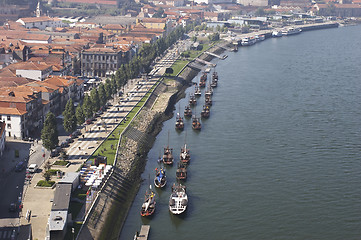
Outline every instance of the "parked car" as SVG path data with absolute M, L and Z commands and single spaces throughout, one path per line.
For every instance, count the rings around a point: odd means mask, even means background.
M 55 157 L 59 155 L 59 152 L 55 149 L 53 149 L 50 154 L 51 157 Z
M 15 168 L 15 172 L 20 172 L 24 170 L 26 165 L 26 162 L 24 161 L 22 161 L 18 163 Z
M 85 123 L 88 125 L 92 123 L 92 120 L 91 119 L 87 119 Z
M 31 173 L 35 173 L 38 169 L 38 165 L 36 164 L 30 164 L 28 168 L 28 172 Z
M 67 141 L 63 141 L 62 143 L 61 141 L 60 147 L 64 148 L 69 146 L 69 143 Z
M 65 141 L 69 143 L 73 143 L 74 141 L 72 137 L 73 135 L 72 133 L 71 136 L 67 138 L 66 139 Z

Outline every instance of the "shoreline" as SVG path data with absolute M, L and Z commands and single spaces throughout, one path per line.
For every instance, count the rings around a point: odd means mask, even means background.
M 175 104 L 181 99 L 185 97 L 185 90 L 191 85 L 194 78 L 201 70 L 197 70 L 187 65 L 182 72 L 177 76 L 168 78 L 162 80 L 155 90 L 153 95 L 136 117 L 130 126 L 123 134 L 121 142 L 121 149 L 118 153 L 121 157 L 114 169 L 115 172 L 109 180 L 109 183 L 104 192 L 100 193 L 99 200 L 95 207 L 94 211 L 88 216 L 89 221 L 83 224 L 83 228 L 76 239 L 108 239 L 119 238 L 123 226 L 133 202 L 137 194 L 142 180 L 141 175 L 144 171 L 147 161 L 147 157 L 148 153 L 152 147 L 157 136 L 163 127 L 163 123 L 172 117 Z M 216 53 L 220 53 L 226 50 L 215 45 L 207 50 Z M 202 53 L 199 58 L 209 61 L 215 57 Z
M 185 90 L 191 85 L 194 78 L 201 71 L 188 65 L 191 60 L 180 74 L 165 82 L 164 78 L 155 90 L 155 96 L 139 114 L 134 120 L 129 129 L 124 132 L 124 136 L 121 142 L 121 150 L 119 154 L 123 156 L 121 160 L 117 165 L 113 177 L 115 181 L 107 195 L 101 197 L 100 202 L 106 202 L 93 214 L 97 215 L 90 224 L 91 226 L 87 226 L 88 230 L 86 235 L 79 233 L 77 239 L 110 239 L 119 238 L 130 209 L 139 190 L 141 182 L 144 180 L 141 176 L 147 163 L 147 157 L 148 153 L 152 147 L 157 136 L 163 127 L 163 123 L 172 117 L 175 104 L 181 99 L 185 97 Z M 231 48 L 232 43 L 226 41 L 222 41 L 203 51 L 198 57 L 208 62 L 216 57 L 203 53 L 207 51 L 218 54 L 225 52 L 226 50 L 218 45 L 223 45 Z M 106 201 L 111 201 L 108 205 Z

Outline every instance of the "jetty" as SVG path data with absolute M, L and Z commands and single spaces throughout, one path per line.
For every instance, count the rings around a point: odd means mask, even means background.
M 195 58 L 194 61 L 197 61 L 205 65 L 208 65 L 214 67 L 217 65 L 212 63 L 199 58 Z
M 223 60 L 227 57 L 218 55 L 217 54 L 206 51 L 204 53 L 218 58 L 222 60 Z
M 149 235 L 150 227 L 150 225 L 142 225 L 139 234 L 137 233 L 135 237 L 134 236 L 134 240 L 147 240 Z

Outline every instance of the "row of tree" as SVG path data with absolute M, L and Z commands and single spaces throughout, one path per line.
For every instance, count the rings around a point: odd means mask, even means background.
M 143 44 L 137 54 L 129 63 L 120 65 L 121 66 L 111 78 L 106 80 L 104 84 L 100 83 L 97 88 L 93 88 L 89 95 L 85 93 L 82 103 L 75 107 L 72 99 L 69 99 L 65 107 L 63 114 L 64 119 L 63 122 L 64 129 L 69 133 L 74 132 L 77 128 L 77 126 L 83 124 L 85 120 L 93 117 L 95 113 L 101 109 L 106 103 L 109 100 L 122 89 L 129 79 L 137 77 L 140 73 L 149 72 L 152 64 L 156 57 L 161 56 L 167 48 L 168 48 L 178 40 L 183 37 L 184 33 L 194 29 L 195 24 L 191 24 L 184 28 L 181 26 L 178 27 L 165 37 L 159 39 L 155 42 L 151 44 Z M 45 121 L 41 136 L 45 148 L 49 150 L 55 149 L 59 142 L 55 116 L 53 113 L 49 112 Z

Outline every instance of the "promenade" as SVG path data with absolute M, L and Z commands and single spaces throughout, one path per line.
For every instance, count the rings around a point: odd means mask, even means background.
M 80 130 L 81 135 L 72 142 L 69 147 L 65 149 L 68 155 L 68 159 L 71 164 L 67 167 L 60 168 L 57 166 L 54 168 L 59 169 L 65 173 L 78 171 L 82 164 L 89 158 L 108 135 L 124 118 L 137 104 L 145 95 L 150 88 L 155 84 L 164 73 L 166 68 L 171 66 L 179 56 L 176 48 L 167 52 L 157 65 L 157 71 L 153 73 L 156 75 L 145 81 L 142 79 L 132 79 L 125 85 L 123 98 L 116 97 L 110 102 L 111 107 L 108 109 L 90 125 L 83 125 Z M 20 225 L 32 223 L 33 239 L 46 239 L 46 228 L 50 212 L 55 190 L 48 188 L 40 188 L 35 186 L 39 180 L 43 180 L 43 170 L 44 164 L 40 168 L 41 172 L 34 174 L 30 182 L 25 182 L 23 193 L 23 214 L 20 218 Z M 24 215 L 28 210 L 31 211 L 31 217 L 29 222 Z M 48 158 L 49 152 L 45 160 L 48 159 L 51 164 L 55 162 L 59 158 Z M 83 215 L 77 217 L 80 221 L 84 215 L 83 210 Z M 52 180 L 56 181 L 60 180 L 53 176 Z M 41 146 L 41 141 L 37 146 Z

